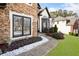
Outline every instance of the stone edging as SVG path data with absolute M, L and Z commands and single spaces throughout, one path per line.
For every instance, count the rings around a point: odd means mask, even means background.
M 15 56 L 24 52 L 26 52 L 40 45 L 49 41 L 48 39 L 42 36 L 39 36 L 43 39 L 41 41 L 37 42 L 27 45 L 24 46 L 14 50 L 3 54 L 1 55 L 0 56 Z

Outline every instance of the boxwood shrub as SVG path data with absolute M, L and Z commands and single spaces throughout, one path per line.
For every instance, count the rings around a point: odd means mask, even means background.
M 69 32 L 69 35 L 78 36 L 78 33 Z
M 64 34 L 60 32 L 56 32 L 52 34 L 52 37 L 58 39 L 64 39 Z

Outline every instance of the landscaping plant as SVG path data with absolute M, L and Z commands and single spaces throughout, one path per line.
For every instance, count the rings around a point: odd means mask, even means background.
M 57 25 L 55 25 L 54 28 L 54 32 L 57 32 L 58 30 Z
M 78 33 L 69 32 L 69 35 L 76 36 L 78 36 Z
M 53 33 L 52 36 L 53 38 L 60 39 L 64 39 L 64 34 L 60 32 L 55 32 L 57 33 Z

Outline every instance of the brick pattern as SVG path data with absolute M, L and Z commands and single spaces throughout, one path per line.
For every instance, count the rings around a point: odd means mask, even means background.
M 10 36 L 10 25 L 9 12 L 10 10 L 13 11 L 20 13 L 24 13 L 24 14 L 33 16 L 32 29 L 32 36 L 37 36 L 37 15 L 38 9 L 37 8 L 37 4 L 33 3 L 31 4 L 33 5 L 28 5 L 24 3 L 8 3 L 6 8 L 4 9 L 0 9 L 0 44 L 5 42 L 6 40 L 7 42 Z

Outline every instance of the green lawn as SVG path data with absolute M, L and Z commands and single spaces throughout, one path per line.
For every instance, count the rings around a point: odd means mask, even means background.
M 65 36 L 65 39 L 60 41 L 59 42 L 58 46 L 50 51 L 47 55 L 50 56 L 79 56 L 79 37 L 71 36 L 67 36 L 69 35 Z

